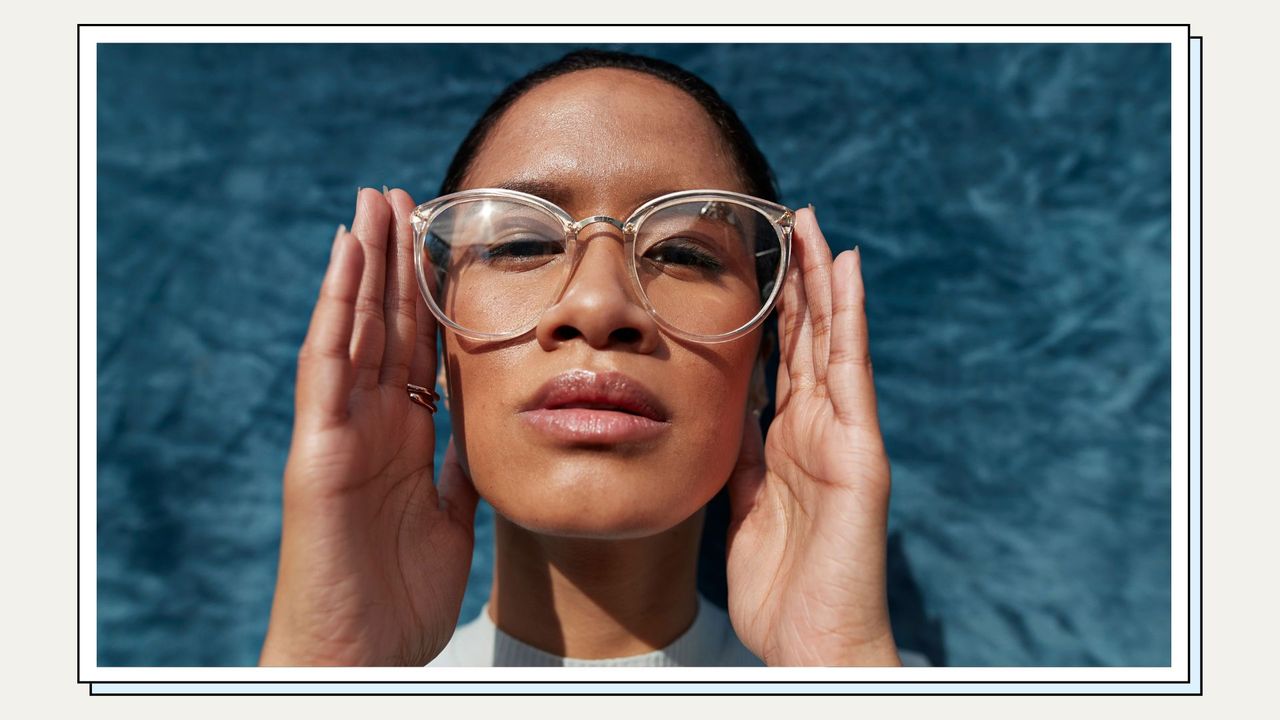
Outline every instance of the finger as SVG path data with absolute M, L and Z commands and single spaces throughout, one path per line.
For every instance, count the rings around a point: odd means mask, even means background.
M 828 370 L 832 323 L 832 256 L 830 248 L 818 224 L 811 205 L 807 211 L 803 210 L 797 213 L 796 229 L 800 240 L 799 263 L 801 267 L 809 313 L 813 346 L 812 355 L 814 379 L 819 383 L 825 383 Z
M 806 289 L 801 269 L 797 265 L 788 271 L 788 277 L 783 290 L 780 329 L 785 331 L 781 336 L 780 359 L 780 379 L 783 375 L 781 368 L 785 367 L 788 392 L 800 387 L 812 387 L 815 383 L 812 331 Z
M 410 370 L 411 381 L 427 387 L 435 387 L 437 383 L 437 354 L 438 340 L 437 319 L 427 306 L 422 290 L 418 289 L 415 293 L 415 313 L 416 323 L 414 347 Z M 427 288 L 429 292 L 434 292 L 436 279 L 429 255 L 424 248 L 422 260 Z M 446 398 L 445 404 L 446 410 L 448 406 Z
M 365 188 L 358 191 L 357 210 L 352 230 L 364 251 L 365 262 L 360 290 L 356 302 L 355 325 L 351 351 L 351 359 L 355 372 L 355 388 L 369 389 L 375 386 L 379 378 L 385 343 L 384 293 L 386 284 L 387 251 L 390 208 L 380 192 L 372 188 Z
M 299 353 L 295 400 L 297 421 L 324 423 L 339 421 L 346 417 L 353 373 L 349 351 L 354 322 L 355 306 L 363 269 L 363 254 L 357 240 L 340 225 L 332 248 L 330 262 L 323 280 L 307 333 Z
M 450 437 L 441 469 L 438 490 L 441 509 L 447 512 L 455 522 L 470 530 L 474 529 L 474 518 L 479 497 L 471 480 L 459 461 L 454 438 Z
M 834 412 L 840 422 L 867 427 L 878 427 L 866 312 L 865 289 L 862 278 L 860 252 L 856 250 L 840 253 L 833 266 L 833 325 L 831 351 L 827 381 Z
M 437 322 L 419 293 L 415 311 L 417 320 L 413 354 L 409 376 L 411 382 L 427 387 L 437 387 Z M 447 396 L 444 400 L 446 409 L 448 408 Z
M 410 367 L 415 348 L 418 291 L 413 263 L 413 234 L 410 219 L 414 206 L 412 198 L 402 190 L 383 191 L 391 212 L 391 227 L 387 255 L 386 288 L 384 294 L 384 310 L 386 338 L 379 378 L 380 383 L 402 388 L 410 378 Z
M 759 494 L 764 486 L 765 470 L 765 459 L 763 437 L 758 417 L 748 413 L 744 419 L 740 449 L 736 463 L 728 482 L 731 522 L 745 518 L 758 501 Z
M 788 306 L 791 302 L 788 298 L 792 284 L 800 282 L 798 273 L 789 268 L 784 279 L 784 284 L 780 299 L 778 310 L 777 340 L 778 344 L 778 369 L 776 375 L 775 400 L 775 414 L 779 412 L 784 408 L 790 393 L 790 375 L 788 358 L 790 354 L 789 327 L 792 323 L 788 322 L 789 311 Z

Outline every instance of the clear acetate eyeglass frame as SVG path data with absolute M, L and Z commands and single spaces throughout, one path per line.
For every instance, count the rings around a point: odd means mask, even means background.
M 576 220 L 559 206 L 541 197 L 519 191 L 499 188 L 478 188 L 447 194 L 416 206 L 411 218 L 414 234 L 414 264 L 420 291 L 429 309 L 438 321 L 460 335 L 478 341 L 506 340 L 525 334 L 537 326 L 542 314 L 562 296 L 580 261 L 586 244 L 578 241 L 578 233 L 589 225 L 601 222 L 607 223 L 622 231 L 628 273 L 635 293 L 646 311 L 663 330 L 677 337 L 708 344 L 726 342 L 742 337 L 760 325 L 777 303 L 788 268 L 795 212 L 780 204 L 745 194 L 715 189 L 699 189 L 675 192 L 652 199 L 639 207 L 623 222 L 603 214 Z M 542 211 L 558 219 L 563 226 L 569 263 L 563 277 L 551 296 L 551 302 L 522 327 L 504 333 L 483 333 L 461 326 L 449 318 L 434 298 L 429 286 L 425 244 L 432 221 L 450 208 L 460 204 L 484 199 L 495 199 L 522 204 Z M 644 291 L 636 263 L 635 246 L 638 234 L 646 219 L 668 207 L 689 202 L 727 203 L 745 207 L 758 213 L 770 222 L 779 239 L 778 248 L 754 253 L 758 255 L 776 252 L 780 254 L 776 277 L 771 280 L 771 289 L 754 316 L 742 326 L 732 331 L 715 335 L 693 334 L 674 326 L 661 316 Z

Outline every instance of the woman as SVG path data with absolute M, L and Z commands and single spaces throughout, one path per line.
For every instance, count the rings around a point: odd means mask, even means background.
M 833 259 L 811 208 L 777 214 L 769 168 L 735 114 L 704 82 L 669 64 L 623 53 L 576 52 L 513 84 L 491 107 L 458 151 L 441 194 L 497 187 L 502 219 L 527 210 L 579 220 L 567 247 L 547 233 L 513 251 L 463 245 L 478 218 L 493 224 L 492 206 L 478 200 L 446 219 L 438 204 L 420 207 L 402 190 L 360 192 L 351 233 L 340 227 L 299 361 L 295 429 L 285 474 L 284 515 L 278 583 L 261 661 L 265 665 L 636 664 L 898 665 L 884 590 L 890 471 L 876 416 L 859 256 L 855 249 Z M 745 237 L 744 216 L 754 239 L 742 263 L 697 260 L 696 249 L 651 242 L 624 222 L 649 201 L 696 188 L 727 191 L 725 202 L 702 200 L 688 216 Z M 705 504 L 727 483 L 732 507 L 727 546 L 728 614 L 705 601 L 696 590 L 696 562 Z M 495 571 L 489 600 L 479 619 L 455 633 L 472 552 L 474 512 L 480 496 L 495 508 Z M 436 374 L 437 316 L 444 320 L 441 383 L 449 399 L 455 431 L 434 487 L 433 399 L 423 397 Z M 777 302 L 780 359 L 774 420 L 763 440 L 757 414 L 765 404 L 764 365 L 774 348 L 761 321 Z M 560 278 L 536 291 L 495 278 L 537 279 Z M 465 279 L 508 263 L 478 285 Z M 414 268 L 415 226 L 419 232 L 421 275 Z

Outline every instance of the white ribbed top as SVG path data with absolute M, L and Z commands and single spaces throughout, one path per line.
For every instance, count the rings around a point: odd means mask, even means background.
M 688 666 L 764 666 L 763 662 L 742 645 L 733 629 L 725 611 L 699 595 L 698 609 L 693 623 L 687 631 L 666 647 L 642 655 L 605 659 L 581 659 L 561 657 L 538 649 L 520 641 L 497 628 L 489 617 L 487 602 L 476 619 L 458 628 L 441 654 L 426 666 L 431 667 L 585 667 L 610 666 L 655 667 Z

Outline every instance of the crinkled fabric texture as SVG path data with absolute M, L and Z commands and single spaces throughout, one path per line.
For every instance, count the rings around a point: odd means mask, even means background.
M 671 45 L 619 46 L 674 61 L 703 76 L 736 107 L 776 170 L 784 202 L 795 208 L 813 203 L 833 250 L 862 247 L 880 419 L 893 466 L 889 589 L 897 639 L 940 665 L 1167 665 L 1170 661 L 1170 54 L 1160 45 Z M 351 219 L 357 186 L 403 186 L 420 202 L 434 196 L 452 154 L 474 120 L 505 83 L 572 48 L 566 46 L 168 45 L 101 45 L 98 56 L 98 662 L 103 665 L 247 665 L 256 663 L 273 593 L 281 518 L 281 477 L 290 441 L 296 361 L 336 226 Z M 482 607 L 492 566 L 491 511 L 482 506 L 463 623 Z M 717 541 L 711 533 L 703 592 L 723 603 Z

